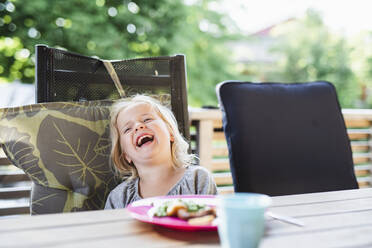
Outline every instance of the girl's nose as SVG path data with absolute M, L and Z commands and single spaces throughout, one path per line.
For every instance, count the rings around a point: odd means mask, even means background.
M 137 131 L 144 128 L 146 126 L 142 123 L 138 123 L 138 124 L 135 129 Z

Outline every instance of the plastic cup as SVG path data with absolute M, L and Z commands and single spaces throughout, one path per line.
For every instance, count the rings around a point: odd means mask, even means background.
M 253 248 L 258 246 L 264 233 L 265 221 L 264 214 L 267 207 L 271 204 L 271 200 L 269 196 L 263 194 L 249 193 L 236 193 L 232 195 L 225 195 L 219 196 L 219 200 L 217 208 L 218 222 L 218 231 L 221 242 L 223 248 Z

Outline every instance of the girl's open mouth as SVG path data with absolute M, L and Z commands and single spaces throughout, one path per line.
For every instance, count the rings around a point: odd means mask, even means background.
M 137 142 L 136 143 L 137 147 L 141 147 L 143 145 L 147 143 L 151 143 L 154 139 L 154 136 L 152 135 L 146 134 L 144 135 L 143 135 L 137 138 Z

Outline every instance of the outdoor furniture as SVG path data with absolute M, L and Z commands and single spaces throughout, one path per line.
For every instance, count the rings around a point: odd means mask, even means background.
M 219 240 L 217 232 L 185 232 L 168 229 L 141 222 L 132 218 L 126 209 L 118 209 L 116 210 L 105 210 L 36 216 L 28 216 L 17 218 L 0 219 L 0 235 L 1 245 L 5 247 L 87 247 L 91 248 L 96 247 L 174 247 L 220 247 Z M 372 189 L 351 190 L 273 197 L 273 203 L 269 210 L 274 213 L 294 217 L 304 223 L 304 228 L 271 219 L 267 220 L 265 235 L 261 242 L 260 248 L 286 247 L 284 248 L 297 247 L 311 248 L 316 247 L 369 247 L 372 242 L 372 238 L 370 234 L 372 230 L 371 217 L 372 207 Z
M 327 82 L 297 83 L 290 84 L 270 83 L 255 83 L 231 81 L 226 81 L 217 86 L 217 93 L 222 111 L 223 125 L 229 152 L 229 157 L 235 192 L 251 192 L 264 193 L 273 196 L 291 194 L 296 194 L 358 188 L 354 172 L 351 148 L 344 121 L 333 85 Z
M 179 128 L 184 137 L 189 141 L 189 123 L 187 107 L 186 72 L 184 55 L 142 58 L 108 61 L 97 58 L 85 56 L 60 49 L 52 48 L 45 45 L 35 45 L 36 57 L 36 93 L 37 102 L 78 101 L 96 100 L 109 99 L 113 100 L 139 93 L 145 93 L 151 95 L 167 95 L 170 99 L 170 106 L 178 122 Z

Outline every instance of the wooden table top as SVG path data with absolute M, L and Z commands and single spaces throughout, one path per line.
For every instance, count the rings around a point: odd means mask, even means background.
M 0 247 L 90 247 L 103 247 L 107 248 L 122 247 L 139 248 L 150 247 L 220 247 L 219 240 L 217 232 L 182 232 L 151 225 L 132 219 L 127 210 L 123 209 L 116 210 L 106 210 L 34 216 L 29 216 L 0 219 Z M 275 213 L 295 217 L 304 222 L 305 227 L 299 227 L 274 220 L 267 220 L 265 236 L 261 242 L 260 248 L 295 247 L 372 247 L 372 188 L 355 190 L 273 197 L 273 204 L 269 210 Z

